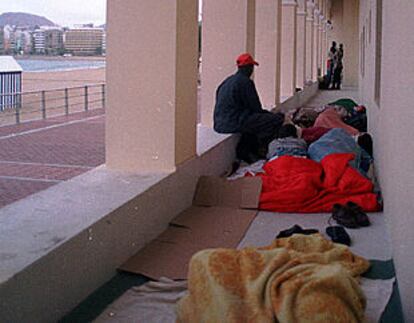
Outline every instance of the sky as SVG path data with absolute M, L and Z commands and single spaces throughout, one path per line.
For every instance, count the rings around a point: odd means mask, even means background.
M 0 14 L 7 12 L 23 12 L 43 16 L 57 24 L 63 26 L 73 26 L 74 24 L 93 23 L 96 25 L 100 25 L 106 22 L 106 0 L 0 0 Z

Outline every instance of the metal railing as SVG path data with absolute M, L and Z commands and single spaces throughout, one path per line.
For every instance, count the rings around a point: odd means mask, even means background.
M 39 91 L 0 94 L 0 124 L 7 124 L 14 123 L 18 124 L 23 121 L 27 121 L 63 115 L 68 115 L 72 113 L 86 111 L 99 108 L 105 108 L 105 82 L 97 84 L 58 89 Z

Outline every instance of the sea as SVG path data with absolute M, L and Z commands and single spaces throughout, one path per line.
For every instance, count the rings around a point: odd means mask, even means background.
M 39 72 L 62 71 L 67 71 L 81 69 L 88 69 L 101 68 L 106 66 L 105 60 L 66 60 L 62 59 L 56 60 L 49 59 L 45 60 L 37 59 L 16 59 L 22 68 L 24 72 Z

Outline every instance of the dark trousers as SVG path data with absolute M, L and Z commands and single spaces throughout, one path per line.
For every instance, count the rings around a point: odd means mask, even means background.
M 342 67 L 337 67 L 334 72 L 333 79 L 332 88 L 335 89 L 340 89 L 341 85 L 341 81 Z
M 333 79 L 334 69 L 334 64 L 333 60 L 329 60 L 329 67 L 327 71 L 328 84 L 328 88 L 329 87 Z
M 248 163 L 252 163 L 258 160 L 266 157 L 269 143 L 277 137 L 278 131 L 284 121 L 284 113 L 275 113 L 265 112 L 263 113 L 254 113 L 248 118 L 240 129 L 241 137 L 236 149 L 236 154 L 238 159 L 246 161 Z

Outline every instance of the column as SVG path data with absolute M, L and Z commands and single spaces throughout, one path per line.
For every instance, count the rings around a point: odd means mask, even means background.
M 297 71 L 296 76 L 296 87 L 303 89 L 305 85 L 306 79 L 306 45 L 307 41 L 306 36 L 306 0 L 298 0 L 297 15 L 297 63 L 296 67 Z
M 319 0 L 318 6 L 320 13 L 320 15 L 325 16 L 325 0 Z
M 262 102 L 263 107 L 271 107 L 277 105 L 280 101 L 280 72 L 281 50 L 281 0 L 261 0 L 256 2 L 256 25 L 255 48 L 255 58 L 261 65 L 255 69 L 254 79 Z
M 198 56 L 198 2 L 191 0 L 173 0 L 165 2 L 140 0 L 108 0 L 108 24 L 110 32 L 107 39 L 107 101 L 106 124 L 106 163 L 108 167 L 116 169 L 145 172 L 173 170 L 175 166 L 196 155 L 197 60 Z
M 322 73 L 323 71 L 322 75 L 325 75 L 327 72 L 327 55 L 328 51 L 327 46 L 327 33 L 326 22 L 324 22 L 322 32 Z
M 296 82 L 296 44 L 297 28 L 296 17 L 297 5 L 296 1 L 288 0 L 282 0 L 282 16 L 281 61 L 281 97 L 284 98 L 292 96 L 295 92 Z
M 322 15 L 320 15 L 319 32 L 319 52 L 318 54 L 319 58 L 318 63 L 318 69 L 320 72 L 319 76 L 323 75 L 323 71 L 322 71 L 324 63 L 323 65 L 323 63 L 325 55 L 324 56 L 323 49 L 323 45 L 322 47 L 323 41 L 323 23 L 324 19 Z
M 328 24 L 326 24 L 325 29 L 326 33 L 325 31 L 325 54 L 327 60 L 329 49 L 329 32 L 330 32 Z M 326 65 L 326 69 L 327 71 L 327 67 Z
M 254 56 L 255 48 L 255 0 L 222 0 L 220 1 L 203 1 L 202 42 L 202 51 L 201 96 L 201 124 L 211 127 L 213 124 L 213 117 L 216 89 L 225 78 L 237 71 L 236 59 L 241 53 L 248 52 Z
M 314 35 L 313 42 L 313 48 L 312 67 L 313 65 L 312 72 L 312 79 L 316 81 L 318 76 L 318 71 L 319 63 L 318 65 L 319 57 L 319 12 L 316 8 L 314 12 L 313 34 Z
M 309 1 L 307 3 L 306 32 L 306 81 L 314 80 L 313 79 L 313 47 L 314 43 L 313 24 L 314 18 L 313 16 L 314 6 L 313 2 Z

